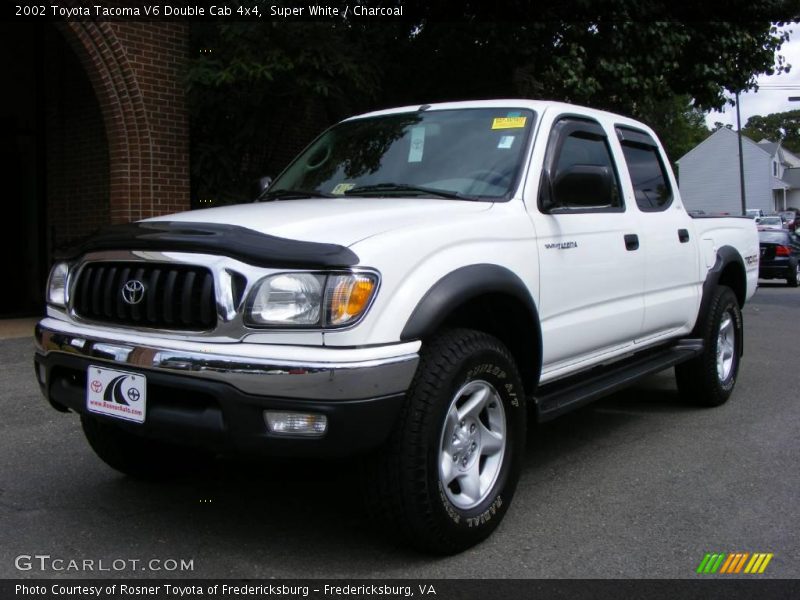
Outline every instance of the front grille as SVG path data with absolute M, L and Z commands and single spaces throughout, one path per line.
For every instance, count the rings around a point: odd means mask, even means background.
M 205 267 L 153 263 L 97 262 L 87 264 L 80 272 L 73 290 L 73 308 L 78 316 L 89 320 L 144 327 L 189 330 L 208 330 L 216 325 L 216 306 L 212 273 Z M 138 302 L 132 303 L 125 300 L 124 285 L 134 281 L 142 284 L 142 289 L 136 284 L 131 284 L 127 293 L 128 300 L 136 300 L 141 292 Z

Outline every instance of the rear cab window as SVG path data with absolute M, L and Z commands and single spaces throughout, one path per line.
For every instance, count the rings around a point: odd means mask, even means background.
M 640 210 L 647 212 L 663 211 L 671 205 L 674 197 L 665 166 L 656 142 L 650 135 L 645 132 L 626 126 L 617 126 L 616 131 L 630 176 L 636 202 Z

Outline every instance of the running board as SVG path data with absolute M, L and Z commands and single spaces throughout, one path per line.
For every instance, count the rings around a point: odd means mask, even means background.
M 535 395 L 539 423 L 545 422 L 597 399 L 628 386 L 640 379 L 687 361 L 703 353 L 703 341 L 699 339 L 684 339 L 674 344 L 618 361 L 607 366 L 601 366 L 579 375 L 540 386 Z

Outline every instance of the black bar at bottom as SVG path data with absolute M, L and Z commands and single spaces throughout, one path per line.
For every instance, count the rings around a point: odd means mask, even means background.
M 640 580 L 576 580 L 413 579 L 393 580 L 333 579 L 221 580 L 199 579 L 12 579 L 0 581 L 0 597 L 4 600 L 31 598 L 42 600 L 83 600 L 91 598 L 101 600 L 141 599 L 164 600 L 179 598 L 183 600 L 268 599 L 294 600 L 300 598 L 323 599 L 379 599 L 422 598 L 440 600 L 557 599 L 571 600 L 585 598 L 596 600 L 678 599 L 731 600 L 758 598 L 762 600 L 800 598 L 800 580 L 757 579 L 739 575 L 721 576 L 697 576 L 691 579 L 671 580 L 644 579 Z

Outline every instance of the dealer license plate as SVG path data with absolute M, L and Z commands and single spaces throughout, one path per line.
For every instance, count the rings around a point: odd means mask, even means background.
M 144 423 L 146 410 L 146 377 L 141 374 L 109 369 L 97 366 L 89 366 L 87 372 L 87 390 L 86 399 L 88 411 L 95 413 L 139 423 Z

